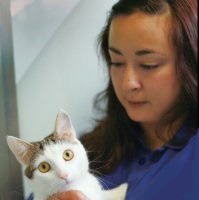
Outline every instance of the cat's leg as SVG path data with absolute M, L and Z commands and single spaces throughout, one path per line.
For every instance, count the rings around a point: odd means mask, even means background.
M 48 197 L 47 196 L 42 194 L 43 195 L 38 194 L 34 195 L 34 196 L 33 200 L 48 200 Z
M 105 190 L 103 191 L 104 195 L 103 195 L 105 198 L 105 200 L 125 200 L 127 189 L 128 185 L 129 184 L 125 183 L 117 187 L 109 190 Z

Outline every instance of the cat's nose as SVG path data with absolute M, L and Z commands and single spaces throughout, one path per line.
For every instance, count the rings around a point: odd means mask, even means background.
M 60 179 L 66 180 L 68 178 L 68 174 L 64 173 L 59 173 L 58 176 Z

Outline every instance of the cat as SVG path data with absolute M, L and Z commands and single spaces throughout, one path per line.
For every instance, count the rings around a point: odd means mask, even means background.
M 125 183 L 111 190 L 103 190 L 97 178 L 89 172 L 89 163 L 86 151 L 81 142 L 77 139 L 75 130 L 68 114 L 64 111 L 60 110 L 57 115 L 56 119 L 54 132 L 40 141 L 36 142 L 28 142 L 12 136 L 7 136 L 7 142 L 10 149 L 13 153 L 18 161 L 25 167 L 24 173 L 30 183 L 34 196 L 34 200 L 47 200 L 52 195 L 61 192 L 73 189 L 82 191 L 90 200 L 124 200 L 127 188 L 127 184 Z

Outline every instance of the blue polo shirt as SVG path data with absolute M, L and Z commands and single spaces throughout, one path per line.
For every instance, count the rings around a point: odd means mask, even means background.
M 171 141 L 155 151 L 151 151 L 146 147 L 144 145 L 141 138 L 137 134 L 136 150 L 134 155 L 132 155 L 132 159 L 124 159 L 117 168 L 117 169 L 107 176 L 100 177 L 100 181 L 105 189 L 116 187 L 122 183 L 127 182 L 128 186 L 126 200 L 199 200 L 199 129 L 196 133 L 189 128 L 183 127 L 175 136 Z M 32 200 L 34 195 L 31 195 L 28 200 Z
M 199 131 L 196 133 L 188 127 L 183 127 L 175 136 L 171 141 L 155 151 L 151 151 L 146 147 L 144 145 L 140 137 L 137 135 L 136 149 L 135 153 L 132 157 L 132 159 L 124 159 L 117 168 L 117 169 L 110 174 L 102 177 L 102 186 L 106 189 L 115 187 L 127 181 L 128 185 L 126 200 L 199 200 Z

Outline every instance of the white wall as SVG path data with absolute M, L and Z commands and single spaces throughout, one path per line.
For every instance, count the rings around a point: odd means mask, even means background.
M 102 62 L 100 63 L 96 53 L 96 39 L 105 21 L 107 12 L 115 0 L 82 0 L 64 21 L 62 24 L 28 69 L 17 85 L 18 106 L 20 133 L 21 138 L 31 141 L 40 139 L 48 134 L 53 130 L 55 117 L 60 107 L 64 109 L 71 115 L 71 117 L 78 134 L 83 131 L 88 129 L 93 126 L 91 118 L 94 116 L 92 108 L 93 96 L 104 88 L 106 81 Z M 25 195 L 27 196 L 31 190 L 25 180 Z
M 60 26 L 66 18 L 73 10 L 78 4 L 80 0 L 26 0 L 11 0 L 10 8 L 12 16 L 13 37 L 14 49 L 15 71 L 15 79 L 17 84 L 19 82 L 26 71 L 31 65 L 32 63 L 40 53 L 43 48 Z

